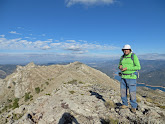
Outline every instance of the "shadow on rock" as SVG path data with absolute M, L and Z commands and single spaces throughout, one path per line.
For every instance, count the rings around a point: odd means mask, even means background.
M 101 118 L 100 120 L 101 124 L 109 124 L 111 123 L 107 120 Z
M 74 121 L 74 124 L 79 124 L 75 117 L 69 113 L 64 113 L 59 121 L 59 123 L 57 124 L 73 124 Z
M 116 105 L 115 110 L 117 114 L 118 112 L 118 115 L 121 108 L 122 104 L 120 103 L 115 103 Z
M 119 107 L 123 105 L 120 103 L 115 103 L 117 107 Z
M 95 95 L 97 97 L 95 98 L 101 99 L 104 103 L 105 101 L 105 99 L 103 99 L 103 96 L 96 92 L 90 91 L 88 91 L 92 94 L 90 95 Z

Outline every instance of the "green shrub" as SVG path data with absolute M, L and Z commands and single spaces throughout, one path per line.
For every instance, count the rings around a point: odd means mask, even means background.
M 25 96 L 24 101 L 27 102 L 30 98 L 28 93 L 25 93 Z
M 19 107 L 19 103 L 17 102 L 19 102 L 19 98 L 15 98 L 14 101 L 13 105 L 13 109 L 18 108 Z
M 20 119 L 24 114 L 17 114 L 13 113 L 13 119 L 16 120 Z
M 45 94 L 50 96 L 50 93 Z
M 17 83 L 13 81 L 14 82 L 12 82 L 14 86 L 15 84 Z
M 2 112 L 7 111 L 8 107 L 9 106 L 5 106 L 2 110 Z
M 152 103 L 153 103 L 153 100 L 150 98 L 146 98 L 146 101 Z
M 79 81 L 79 84 L 85 84 L 81 81 Z
M 68 91 L 72 94 L 76 92 L 74 91 Z
M 37 94 L 40 93 L 40 88 L 38 87 L 34 89 L 36 90 L 35 91 Z
M 26 102 L 34 96 L 30 95 L 30 91 L 29 93 L 25 93 L 25 96 L 24 101 Z
M 6 118 L 5 123 L 8 123 L 8 120 Z
M 68 84 L 77 84 L 77 80 L 74 79 L 74 80 L 68 82 Z
M 9 90 L 11 87 L 12 86 L 8 86 Z
M 161 106 L 160 104 L 159 108 L 165 109 L 165 106 Z
M 49 86 L 49 82 L 45 82 L 47 86 L 48 84 Z
M 10 103 L 13 101 L 11 99 L 7 99 L 7 102 Z
M 10 103 L 8 107 L 10 109 L 13 107 Z

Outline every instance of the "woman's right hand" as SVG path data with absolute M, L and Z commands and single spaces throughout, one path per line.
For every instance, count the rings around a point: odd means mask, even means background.
M 121 64 L 119 67 L 120 70 L 123 70 L 123 66 Z

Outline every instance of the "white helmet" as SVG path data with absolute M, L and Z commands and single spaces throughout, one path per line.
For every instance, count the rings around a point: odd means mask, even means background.
M 122 51 L 125 49 L 130 49 L 132 53 L 133 50 L 132 50 L 130 45 L 127 44 L 123 46 Z

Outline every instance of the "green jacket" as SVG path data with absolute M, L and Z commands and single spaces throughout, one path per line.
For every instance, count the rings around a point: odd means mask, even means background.
M 136 71 L 141 69 L 140 63 L 138 58 L 135 54 L 133 55 L 134 61 L 133 63 L 133 60 L 131 58 L 131 54 L 133 53 L 131 53 L 127 55 L 124 55 L 123 61 L 122 59 L 122 55 L 120 59 L 119 65 L 118 68 L 121 64 L 123 67 L 123 68 L 127 67 L 127 70 L 122 72 L 124 74 L 133 74 L 131 75 L 122 75 L 122 78 L 127 79 L 136 79 L 137 77 L 134 73 L 135 71 L 136 73 Z

